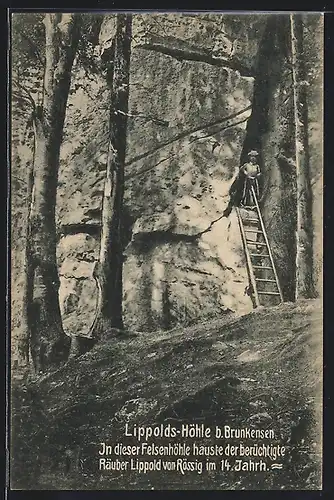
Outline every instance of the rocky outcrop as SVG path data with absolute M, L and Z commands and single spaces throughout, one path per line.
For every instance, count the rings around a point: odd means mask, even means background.
M 96 304 L 96 295 L 95 284 L 92 278 L 93 271 L 95 263 L 98 257 L 98 240 L 94 236 L 80 232 L 78 233 L 61 237 L 58 246 L 58 253 L 59 271 L 61 278 L 60 283 L 59 296 L 64 326 L 66 331 L 72 331 L 75 324 L 75 332 L 83 334 L 87 334 L 91 321 L 91 316 Z
M 260 16 L 251 14 L 246 17 L 242 15 L 214 14 L 186 14 L 151 13 L 133 15 L 133 48 L 142 48 L 146 50 L 158 52 L 174 57 L 179 60 L 186 60 L 204 62 L 214 65 L 229 67 L 240 72 L 244 76 L 254 76 L 254 70 L 258 47 L 258 41 L 264 28 L 267 15 Z M 100 33 L 100 40 L 101 54 L 110 49 L 115 31 L 115 16 L 109 14 L 103 22 Z
M 220 218 L 228 199 L 228 189 L 240 163 L 250 148 L 258 148 L 265 181 L 263 214 L 286 300 L 293 299 L 294 279 L 295 209 L 294 192 L 294 155 L 291 75 L 289 67 L 289 42 L 286 28 L 288 16 L 209 14 L 135 14 L 133 22 L 133 43 L 131 63 L 124 218 L 124 318 L 126 326 L 138 330 L 165 328 L 197 321 L 199 317 L 219 314 L 232 310 L 239 314 L 250 311 L 253 304 L 244 292 L 248 283 L 237 221 L 232 213 L 229 219 Z M 74 72 L 61 154 L 57 206 L 57 222 L 59 233 L 58 257 L 61 283 L 60 299 L 65 328 L 68 333 L 87 333 L 93 319 L 97 292 L 92 274 L 98 254 L 102 197 L 107 155 L 109 95 L 103 73 L 91 73 L 88 79 L 81 66 L 77 65 Z M 321 121 L 321 17 L 308 16 L 305 33 L 309 80 L 309 136 L 313 187 L 314 241 L 314 280 L 321 295 L 322 245 L 322 160 L 319 145 L 322 136 Z M 114 16 L 106 15 L 101 29 L 98 62 L 110 56 L 114 29 Z M 24 204 L 18 188 L 13 195 L 15 225 L 13 236 L 21 247 Z M 14 255 L 18 266 L 13 265 L 13 300 L 19 305 L 20 293 L 20 251 Z M 24 171 L 25 159 L 19 169 Z
M 246 21 L 242 16 L 215 15 L 207 17 L 175 15 L 134 16 L 134 38 L 131 63 L 126 183 L 126 221 L 128 236 L 124 267 L 124 287 L 125 323 L 138 329 L 155 329 L 162 325 L 184 324 L 203 315 L 216 315 L 225 310 L 246 311 L 252 307 L 249 297 L 244 295 L 247 280 L 238 228 L 234 218 L 215 222 L 209 231 L 200 236 L 222 213 L 228 199 L 228 188 L 238 167 L 252 100 L 257 49 L 267 16 L 256 16 Z M 99 105 L 105 108 L 96 120 L 96 101 L 81 95 L 81 111 L 87 102 L 86 120 L 82 118 L 85 134 L 77 130 L 78 141 L 71 140 L 63 146 L 63 165 L 60 174 L 58 217 L 62 235 L 62 249 L 72 245 L 74 235 L 64 234 L 77 225 L 81 225 L 77 243 L 80 254 L 86 225 L 99 224 L 107 142 L 107 99 L 102 78 L 98 82 L 100 96 Z M 106 54 L 113 38 L 114 19 L 107 15 L 101 31 L 101 52 Z M 73 293 L 75 279 L 88 280 L 93 291 L 94 284 L 91 276 L 78 278 L 66 276 L 61 263 L 62 300 Z M 72 121 L 77 114 L 78 96 L 74 95 L 68 119 Z M 64 308 L 65 324 L 75 329 L 75 323 L 69 320 Z M 81 302 L 78 298 L 77 317 L 81 315 Z M 91 302 L 90 315 L 92 320 L 95 301 Z M 86 303 L 85 319 L 89 309 Z M 67 252 L 62 250 L 62 260 Z

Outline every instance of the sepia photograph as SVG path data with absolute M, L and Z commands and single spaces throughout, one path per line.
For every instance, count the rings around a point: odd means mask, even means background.
M 9 490 L 322 490 L 323 450 L 323 88 L 324 16 L 321 12 L 105 11 L 70 12 L 10 10 L 9 15 L 9 64 L 10 292 L 10 330 L 8 334 L 10 383 L 9 446 Z

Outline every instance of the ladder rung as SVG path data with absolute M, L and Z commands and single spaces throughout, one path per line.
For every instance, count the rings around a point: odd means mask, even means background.
M 250 240 L 246 240 L 247 243 L 255 245 L 263 246 L 267 246 L 267 244 L 262 242 L 258 242 Z
M 249 255 L 252 257 L 270 257 L 270 255 L 268 254 L 258 254 L 250 253 Z
M 281 303 L 283 300 L 281 290 L 271 252 L 265 229 L 263 223 L 261 212 L 257 200 L 256 194 L 252 185 L 251 190 L 254 199 L 255 205 L 253 212 L 243 215 L 241 210 L 236 209 L 247 265 L 247 269 L 251 283 L 255 293 L 255 301 L 257 306 L 261 304 L 259 296 L 275 296 L 279 298 Z M 278 291 L 273 291 L 257 290 L 258 286 L 262 282 L 275 284 L 271 288 Z M 253 241 L 248 233 L 260 234 L 264 237 L 264 241 Z M 251 257 L 264 258 L 269 258 L 266 266 L 260 265 L 262 261 L 253 261 Z M 267 276 L 267 273 L 255 272 L 258 270 L 269 271 L 271 278 L 261 278 L 257 276 Z M 262 249 L 268 253 L 261 253 Z M 253 265 L 254 262 L 259 265 Z
M 246 218 L 241 221 L 244 223 L 249 222 L 258 223 L 259 221 L 259 219 L 250 218 Z

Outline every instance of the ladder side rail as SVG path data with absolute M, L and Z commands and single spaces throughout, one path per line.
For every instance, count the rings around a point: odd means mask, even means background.
M 247 245 L 246 241 L 246 237 L 239 209 L 239 207 L 236 207 L 237 216 L 240 230 L 242 239 L 243 246 L 246 258 L 248 274 L 253 290 L 255 301 L 256 307 L 260 306 L 260 302 L 257 290 L 256 281 L 253 269 L 252 264 Z
M 271 263 L 275 277 L 281 300 L 283 303 L 283 296 L 278 277 L 273 257 L 270 246 L 265 227 L 263 221 L 261 213 L 253 186 L 251 186 L 252 194 L 253 195 L 258 214 L 260 223 L 263 233 L 264 238 L 267 245 L 268 251 L 268 255 L 269 253 Z

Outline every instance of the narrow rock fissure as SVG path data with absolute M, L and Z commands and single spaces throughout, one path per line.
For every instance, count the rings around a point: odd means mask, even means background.
M 295 172 L 293 166 L 294 153 L 292 143 L 293 132 L 291 128 L 293 123 L 291 105 L 286 97 L 283 103 L 287 109 L 286 114 L 287 120 L 282 127 L 285 132 L 273 140 L 271 138 L 279 125 L 276 118 L 278 105 L 275 94 L 281 90 L 283 72 L 289 76 L 284 78 L 285 92 L 291 92 L 291 85 L 289 72 L 289 58 L 288 19 L 284 16 L 274 16 L 269 18 L 259 48 L 252 103 L 252 111 L 248 121 L 240 161 L 240 165 L 246 160 L 248 151 L 254 149 L 259 152 L 259 161 L 264 180 L 265 187 L 261 204 L 263 219 L 269 233 L 269 239 L 273 242 L 272 249 L 280 280 L 283 286 L 283 295 L 286 300 L 293 300 L 295 285 L 295 261 L 290 257 L 296 253 L 296 225 Z

